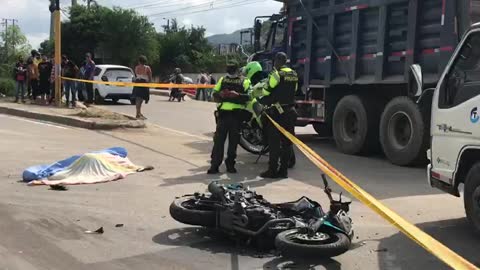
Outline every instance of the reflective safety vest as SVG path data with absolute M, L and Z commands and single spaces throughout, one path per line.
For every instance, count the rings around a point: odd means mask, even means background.
M 250 80 L 243 78 L 239 76 L 235 77 L 231 77 L 225 76 L 220 79 L 214 89 L 214 91 L 218 93 L 224 90 L 228 90 L 235 91 L 240 94 L 247 94 L 250 87 Z M 228 100 L 230 101 L 224 101 L 218 104 L 217 108 L 220 110 L 224 110 L 229 111 L 237 109 L 245 109 L 246 102 L 244 101 Z
M 270 105 L 276 104 L 283 105 L 295 105 L 295 94 L 298 88 L 298 76 L 296 72 L 292 69 L 287 67 L 283 67 L 279 70 L 275 70 L 271 72 L 269 76 L 268 81 L 263 91 L 263 97 L 270 97 L 267 99 L 271 100 Z

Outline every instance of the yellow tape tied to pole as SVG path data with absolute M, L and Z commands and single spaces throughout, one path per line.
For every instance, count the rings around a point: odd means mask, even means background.
M 356 198 L 400 230 L 404 234 L 435 256 L 454 269 L 467 270 L 478 269 L 477 267 L 463 258 L 435 239 L 404 219 L 400 216 L 388 208 L 368 193 L 362 189 L 333 167 L 310 148 L 297 138 L 291 134 L 267 115 L 269 119 L 279 131 L 297 146 L 303 154 L 305 154 L 316 166 L 331 178 L 339 185 L 346 190 Z
M 130 86 L 144 87 L 155 88 L 196 88 L 194 89 L 206 88 L 210 89 L 215 87 L 215 85 L 193 84 L 181 84 L 159 83 L 145 83 L 123 82 L 119 82 L 97 81 L 81 79 L 78 79 L 65 77 L 61 77 L 62 80 L 77 81 L 77 82 L 92 83 L 106 85 L 121 86 L 125 87 Z

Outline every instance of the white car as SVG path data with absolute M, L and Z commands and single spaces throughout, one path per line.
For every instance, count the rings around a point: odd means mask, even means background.
M 96 65 L 94 76 L 94 81 L 117 82 L 132 82 L 134 77 L 134 73 L 131 68 L 125 66 L 115 65 Z M 135 102 L 132 98 L 133 87 L 131 86 L 126 87 L 122 86 L 118 86 L 99 84 L 93 84 L 94 89 L 95 93 L 95 101 L 97 104 L 101 103 L 106 99 L 110 99 L 115 102 L 121 99 L 125 99 L 129 100 L 133 105 Z

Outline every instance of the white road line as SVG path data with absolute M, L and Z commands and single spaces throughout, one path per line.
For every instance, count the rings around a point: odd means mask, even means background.
M 199 135 L 192 134 L 187 132 L 181 131 L 174 129 L 169 128 L 155 124 L 151 123 L 148 123 L 158 128 L 160 128 L 168 131 L 174 133 L 185 136 L 196 138 L 202 140 L 207 140 L 209 141 L 213 139 L 210 137 Z
M 48 123 L 41 121 L 30 120 L 23 118 L 14 116 L 6 115 L 0 115 L 0 117 L 4 117 L 18 120 L 26 122 L 33 123 L 39 125 L 43 125 L 57 128 L 62 129 L 71 129 L 66 127 L 53 124 Z

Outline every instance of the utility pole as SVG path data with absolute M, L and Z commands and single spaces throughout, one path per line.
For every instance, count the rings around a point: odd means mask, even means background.
M 2 25 L 4 25 L 4 39 L 5 59 L 7 59 L 9 55 L 9 47 L 11 46 L 13 47 L 13 51 L 15 54 L 15 45 L 16 47 L 15 40 L 15 23 L 19 23 L 17 19 L 9 19 L 3 18 L 2 21 Z M 13 25 L 12 32 L 12 39 L 14 40 L 9 40 L 8 30 L 9 28 L 9 22 L 12 22 L 12 27 Z
M 50 10 L 53 10 L 55 21 L 54 20 L 55 29 L 54 34 L 55 32 L 55 101 L 57 106 L 61 106 L 62 97 L 61 92 L 61 58 L 61 23 L 60 4 L 60 0 L 55 0 L 55 6 Z
M 16 21 L 18 24 L 18 20 L 14 19 L 11 19 L 12 23 L 12 40 L 11 44 L 12 42 L 13 55 L 15 55 L 16 45 L 16 39 L 15 34 L 16 28 L 15 30 L 15 25 Z
M 4 49 L 5 61 L 7 61 L 8 57 L 8 20 L 6 19 L 2 19 L 2 25 L 6 26 L 5 27 L 4 34 Z

